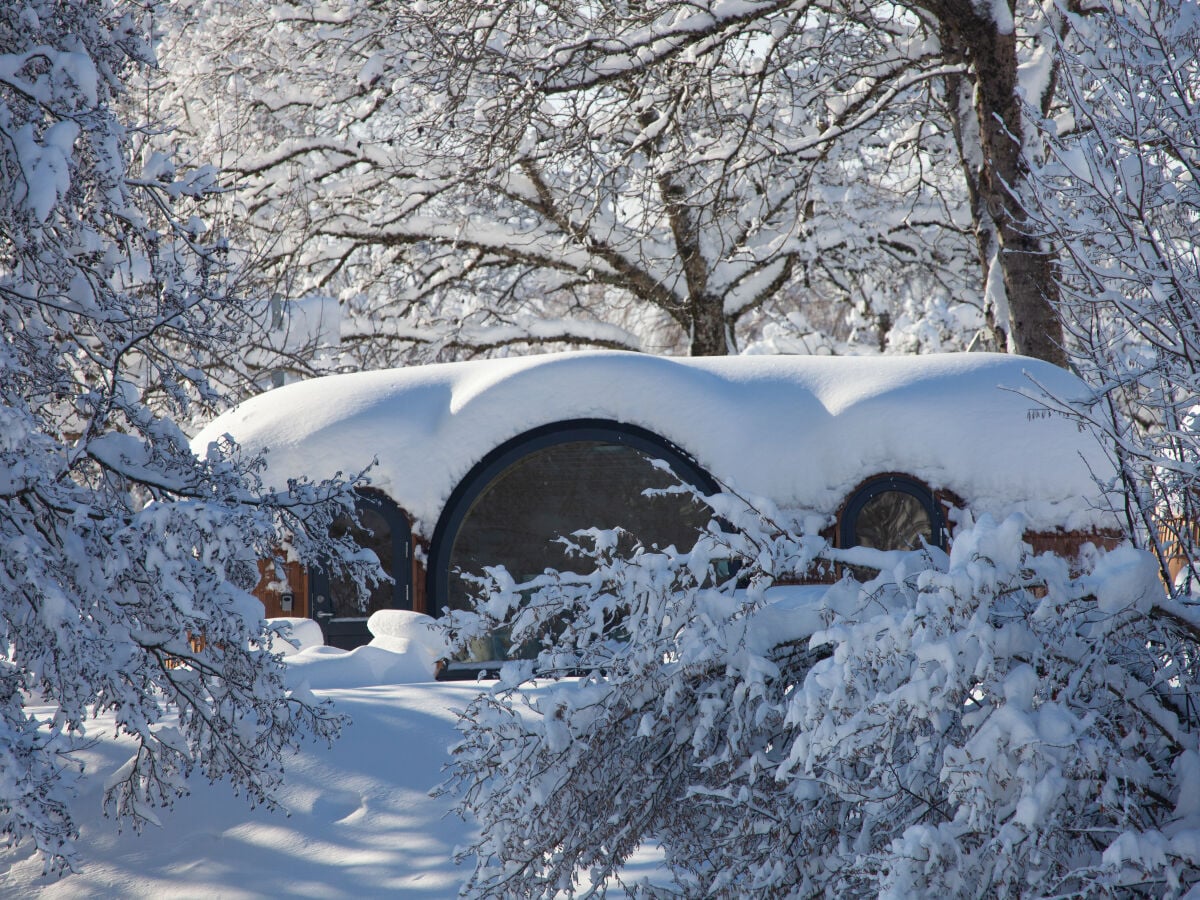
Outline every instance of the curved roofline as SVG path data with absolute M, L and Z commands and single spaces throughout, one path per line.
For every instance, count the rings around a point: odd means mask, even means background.
M 410 514 L 415 534 L 429 540 L 455 488 L 480 461 L 505 443 L 540 426 L 579 419 L 597 419 L 639 426 L 680 448 L 711 475 L 740 494 L 800 514 L 831 515 L 857 483 L 880 472 L 899 471 L 960 497 L 975 511 L 999 518 L 1020 513 L 1031 529 L 1096 529 L 1116 522 L 1099 486 L 1113 471 L 1100 443 L 1065 416 L 1047 415 L 1037 399 L 1043 387 L 1060 400 L 1086 399 L 1091 389 L 1071 373 L 1038 360 L 990 353 L 852 357 L 761 356 L 670 358 L 631 353 L 591 351 L 436 364 L 327 376 L 271 390 L 222 415 L 197 436 L 193 445 L 203 455 L 210 440 L 230 433 L 250 454 L 270 450 L 263 483 L 281 487 L 292 477 L 327 478 L 364 469 L 376 458 L 369 480 Z

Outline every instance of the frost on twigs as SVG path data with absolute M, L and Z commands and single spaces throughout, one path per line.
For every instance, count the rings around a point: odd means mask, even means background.
M 497 578 L 478 604 L 478 630 L 503 622 L 513 629 L 514 642 L 547 634 L 539 660 L 507 666 L 498 684 L 464 711 L 447 790 L 459 794 L 459 811 L 481 821 L 480 837 L 463 854 L 475 863 L 464 895 L 545 897 L 603 892 L 641 843 L 661 845 L 672 884 L 628 886 L 650 896 L 996 896 L 1179 895 L 1199 882 L 1200 805 L 1195 802 L 1200 726 L 1200 634 L 1187 610 L 1167 599 L 1151 558 L 1132 547 L 1098 555 L 1091 570 L 1078 575 L 1058 556 L 1031 554 L 1018 518 L 961 528 L 950 553 L 880 554 L 881 575 L 864 585 L 847 576 L 833 586 L 788 588 L 778 586 L 842 555 L 813 534 L 792 534 L 747 512 L 721 511 L 736 531 L 709 530 L 692 553 L 640 553 L 627 560 L 613 558 L 601 533 L 578 537 L 596 570 L 588 575 L 548 574 L 521 586 Z M 584 671 L 579 679 L 530 680 L 532 671 Z M 742 563 L 735 578 L 719 577 L 729 559 Z
M 134 5 L 21 0 L 0 6 L 0 840 L 7 847 L 31 843 L 53 871 L 73 864 L 73 751 L 91 718 L 108 715 L 131 742 L 134 758 L 108 781 L 107 810 L 139 827 L 182 792 L 189 772 L 229 781 L 253 802 L 268 802 L 281 777 L 284 752 L 306 732 L 330 739 L 341 721 L 327 705 L 288 693 L 260 604 L 247 593 L 258 577 L 257 564 L 285 546 L 302 556 L 349 560 L 349 546 L 328 536 L 333 517 L 353 510 L 353 478 L 267 489 L 259 481 L 264 462 L 226 443 L 197 458 L 172 416 L 185 417 L 192 403 L 216 399 L 197 361 L 226 354 L 243 311 L 226 276 L 222 248 L 201 243 L 202 230 L 179 209 L 198 188 L 195 179 L 156 163 L 152 177 L 136 178 L 136 132 L 114 112 L 132 69 L 151 62 L 149 13 Z M 370 566 L 354 561 L 350 574 L 360 583 Z
M 168 6 L 160 20 L 167 73 L 153 84 L 154 95 L 181 109 L 179 140 L 207 158 L 223 160 L 232 178 L 221 211 L 255 262 L 244 274 L 268 290 L 339 291 L 343 360 L 368 367 L 545 347 L 589 347 L 713 355 L 761 341 L 778 353 L 879 346 L 889 332 L 908 349 L 964 346 L 983 318 L 964 298 L 980 293 L 954 134 L 930 86 L 960 70 L 937 51 L 937 24 L 925 16 L 859 13 L 859 6 L 682 0 L 545 3 L 534 0 L 437 0 L 392 4 L 353 0 L 284 0 L 269 4 L 214 0 Z
M 1029 154 L 1032 207 L 1029 224 L 1061 246 L 1057 274 L 1072 366 L 1093 388 L 1091 397 L 1042 399 L 1098 436 L 1116 465 L 1127 533 L 1154 553 L 1176 596 L 1200 595 L 1200 431 L 1196 417 L 1200 406 L 1200 260 L 1196 240 L 1200 202 L 1200 54 L 1200 21 L 1194 4 L 1135 0 L 1092 4 L 1085 15 L 1071 14 L 1073 28 L 1056 39 L 1057 81 L 1070 102 L 1070 115 L 1042 121 L 1038 152 Z

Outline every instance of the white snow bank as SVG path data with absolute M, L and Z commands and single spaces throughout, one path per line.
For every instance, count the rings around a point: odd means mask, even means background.
M 285 621 L 302 623 L 296 632 L 303 632 L 302 647 L 285 654 L 288 667 L 287 677 L 289 685 L 296 687 L 303 685 L 311 689 L 339 689 L 428 682 L 436 680 L 436 662 L 449 656 L 449 649 L 430 616 L 405 610 L 381 610 L 372 614 L 366 625 L 374 637 L 368 644 L 349 651 L 323 645 L 320 629 L 315 621 L 304 619 L 290 619 Z
M 394 652 L 418 655 L 431 673 L 435 671 L 436 662 L 450 656 L 450 650 L 433 617 L 413 611 L 385 609 L 374 612 L 368 620 L 367 627 L 373 637 L 369 645 Z
M 411 684 L 434 681 L 436 674 L 428 653 L 416 648 L 409 652 L 377 646 L 373 642 L 348 651 L 328 646 L 310 647 L 287 658 L 287 683 L 294 688 L 304 686 L 309 688 L 342 689 L 386 685 Z
M 320 627 L 316 621 L 307 618 L 287 617 L 279 617 L 270 619 L 270 623 L 276 634 L 269 646 L 270 651 L 280 653 L 285 657 L 289 657 L 309 648 L 324 646 L 324 639 Z
M 1112 467 L 1089 435 L 1061 416 L 1038 416 L 1039 405 L 1016 391 L 1034 389 L 1032 378 L 1063 398 L 1084 394 L 1085 385 L 1066 371 L 1036 360 L 999 354 L 932 355 L 908 357 L 742 357 L 675 359 L 619 352 L 586 352 L 432 365 L 325 377 L 277 389 L 250 400 L 213 421 L 193 441 L 198 453 L 226 433 L 254 452 L 270 448 L 267 481 L 279 486 L 294 476 L 326 477 L 359 470 L 378 458 L 371 480 L 413 517 L 415 533 L 428 539 L 451 492 L 475 464 L 501 443 L 537 426 L 577 418 L 607 419 L 647 428 L 683 449 L 721 483 L 792 509 L 832 514 L 856 484 L 877 473 L 904 472 L 962 497 L 976 513 L 1002 518 L 1020 512 L 1031 529 L 1104 527 L 1114 524 L 1110 514 L 1101 510 L 1092 473 L 1104 477 Z

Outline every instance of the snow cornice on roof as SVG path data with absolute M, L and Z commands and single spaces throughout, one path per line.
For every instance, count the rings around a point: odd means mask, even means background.
M 632 353 L 597 351 L 439 364 L 324 377 L 262 393 L 213 421 L 192 442 L 200 453 L 218 436 L 228 434 L 250 451 L 268 450 L 268 485 L 301 475 L 317 478 L 358 471 L 377 459 L 370 481 L 413 517 L 415 533 L 429 537 L 451 491 L 496 446 L 533 428 L 571 419 L 604 419 L 646 428 L 684 450 L 718 481 L 745 495 L 764 497 L 785 508 L 824 514 L 834 513 L 855 485 L 880 472 L 903 472 L 964 499 L 976 514 L 1024 514 L 1031 529 L 1089 530 L 1116 524 L 1103 505 L 1093 476 L 1106 477 L 1113 469 L 1096 441 L 1065 416 L 1047 415 L 1033 397 L 1042 386 L 1061 399 L 1085 395 L 1087 387 L 1072 374 L 1037 360 L 1000 354 L 956 354 L 898 357 L 755 356 L 706 358 L 665 358 Z

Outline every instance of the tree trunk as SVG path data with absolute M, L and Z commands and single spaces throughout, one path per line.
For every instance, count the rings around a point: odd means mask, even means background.
M 975 84 L 974 102 L 983 160 L 976 183 L 980 202 L 996 226 L 1000 247 L 999 257 L 1009 309 L 1009 334 L 1017 352 L 1065 366 L 1062 329 L 1056 311 L 1058 292 L 1053 275 L 1052 254 L 1027 232 L 1020 195 L 1026 174 L 1021 155 L 1023 135 L 1017 73 L 1017 37 L 1015 31 L 1003 33 L 993 19 L 981 14 L 970 0 L 936 0 L 921 5 L 941 20 L 943 38 L 949 41 L 947 57 L 957 56 L 970 63 Z
M 980 268 L 985 325 L 971 342 L 971 349 L 1005 352 L 1009 346 L 1009 325 L 1008 304 L 999 261 L 999 236 L 997 228 L 982 199 L 980 189 L 982 151 L 980 145 L 977 120 L 974 107 L 974 82 L 961 75 L 946 76 L 945 106 L 953 132 L 970 204 L 977 257 Z M 943 44 L 947 49 L 947 60 L 959 63 L 966 61 L 950 50 L 954 43 L 943 26 Z
M 726 355 L 732 351 L 728 336 L 721 298 L 707 295 L 692 300 L 692 315 L 689 348 L 689 356 L 715 356 Z

